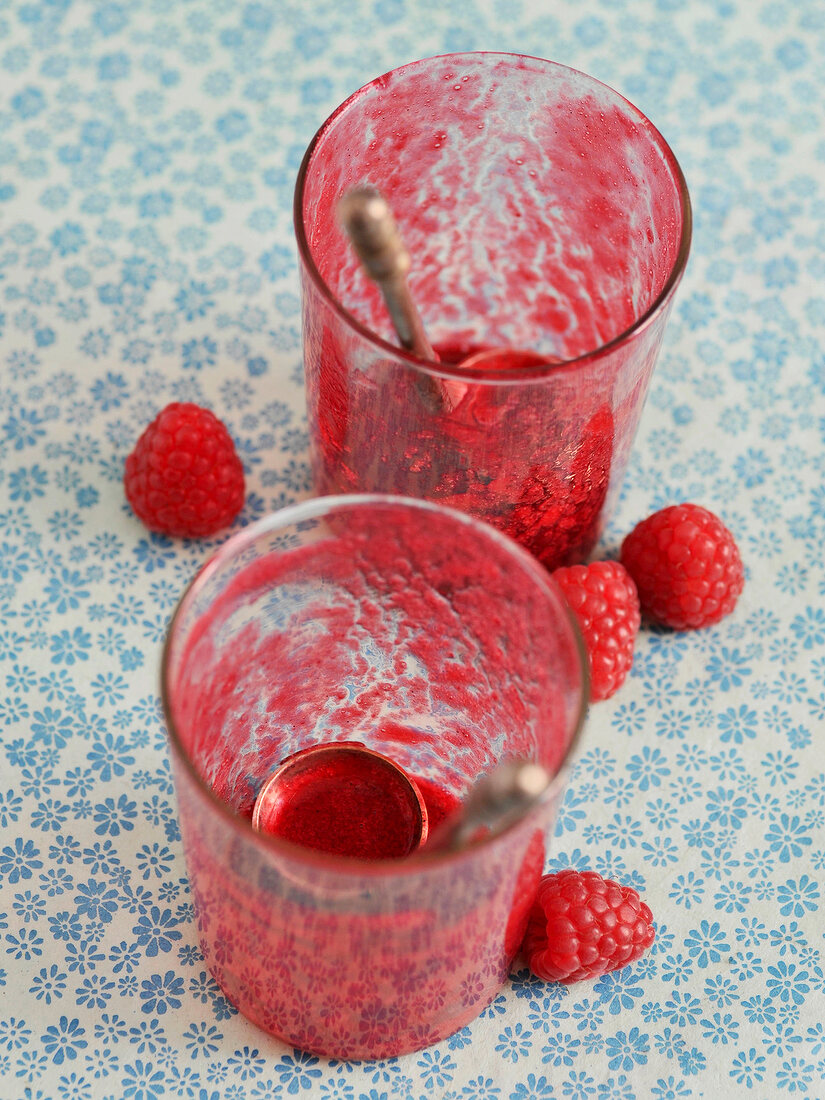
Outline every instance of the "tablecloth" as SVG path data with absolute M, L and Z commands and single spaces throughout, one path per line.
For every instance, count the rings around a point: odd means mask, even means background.
M 825 709 L 825 487 L 825 194 L 825 9 L 819 0 L 450 0 L 266 1 L 0 2 L 0 1045 L 0 1098 L 109 1100 L 432 1097 L 473 1100 L 825 1096 L 825 975 L 822 962 L 825 813 L 822 726 Z M 404 61 L 434 53 L 485 48 L 542 55 L 592 73 L 634 101 L 665 134 L 685 170 L 695 207 L 695 239 L 619 505 L 599 552 L 615 556 L 624 532 L 654 508 L 690 498 L 718 512 L 738 537 L 748 576 L 736 613 L 716 627 L 689 635 L 642 629 L 630 680 L 612 700 L 593 706 L 547 868 L 589 867 L 638 887 L 653 909 L 658 933 L 652 952 L 630 968 L 572 987 L 540 983 L 521 970 L 477 1022 L 429 1050 L 379 1063 L 334 1062 L 291 1049 L 254 1028 L 231 1008 L 205 969 L 197 943 L 158 695 L 158 658 L 169 614 L 184 584 L 222 539 L 188 543 L 148 534 L 123 501 L 122 462 L 144 425 L 171 399 L 209 404 L 231 427 L 247 469 L 249 494 L 239 525 L 309 493 L 300 345 L 300 305 L 291 220 L 292 185 L 304 147 L 329 110 L 364 81 Z

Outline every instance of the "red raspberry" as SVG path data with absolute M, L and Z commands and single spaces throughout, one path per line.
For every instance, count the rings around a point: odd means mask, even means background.
M 542 980 L 568 983 L 597 977 L 635 961 L 651 946 L 655 937 L 651 911 L 641 900 L 636 890 L 602 878 L 599 874 L 568 869 L 541 878 L 521 949 L 531 971 Z
M 210 411 L 190 403 L 172 403 L 167 406 L 144 431 L 126 460 L 124 481 L 126 496 L 137 516 L 152 530 L 173 536 L 192 537 L 209 535 L 230 524 L 243 506 L 245 494 L 243 469 L 232 440 L 224 424 Z
M 713 513 L 696 504 L 684 503 L 660 510 L 638 524 L 622 543 L 621 560 L 636 583 L 643 613 L 653 621 L 675 629 L 698 628 L 716 623 L 732 611 L 743 588 L 744 576 L 741 558 L 732 534 Z
M 551 575 L 561 588 L 579 624 L 587 650 L 591 681 L 590 698 L 594 701 L 607 699 L 621 686 L 632 664 L 635 638 L 640 625 L 639 599 L 632 579 L 623 566 L 617 562 L 606 561 L 557 569 Z

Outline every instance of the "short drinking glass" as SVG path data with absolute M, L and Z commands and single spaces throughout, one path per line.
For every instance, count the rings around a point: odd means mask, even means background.
M 186 590 L 171 625 L 163 660 L 162 680 L 183 838 L 201 945 L 209 967 L 229 1000 L 258 1025 L 301 1048 L 341 1058 L 387 1057 L 434 1043 L 474 1018 L 497 995 L 522 936 L 585 704 L 588 680 L 577 630 L 554 583 L 522 547 L 464 513 L 422 501 L 378 496 L 311 500 L 264 519 L 229 539 Z M 392 760 L 417 782 L 427 806 L 431 830 L 460 804 L 479 777 L 509 757 L 541 763 L 553 779 L 543 797 L 498 835 L 480 835 L 458 852 L 420 849 L 402 858 L 354 859 L 253 830 L 251 818 L 257 795 L 282 760 L 313 745 L 354 741 Z
M 295 191 L 295 221 L 302 275 L 304 359 L 314 480 L 318 493 L 385 492 L 431 499 L 477 515 L 517 539 L 549 568 L 583 560 L 593 548 L 617 498 L 674 295 L 687 261 L 691 230 L 690 203 L 683 175 L 668 145 L 648 119 L 622 96 L 589 76 L 549 61 L 507 54 L 472 53 L 431 58 L 405 65 L 358 90 L 326 120 L 306 152 Z M 373 185 L 388 199 L 412 257 L 410 286 L 441 362 L 421 360 L 399 348 L 377 288 L 364 276 L 336 219 L 337 200 L 356 185 Z

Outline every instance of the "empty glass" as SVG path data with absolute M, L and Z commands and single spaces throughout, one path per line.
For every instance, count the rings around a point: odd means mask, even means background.
M 583 560 L 595 544 L 618 495 L 676 287 L 686 265 L 692 228 L 686 183 L 671 150 L 649 120 L 619 94 L 589 76 L 549 61 L 509 54 L 471 53 L 420 60 L 380 77 L 355 93 L 327 119 L 308 148 L 296 186 L 295 217 L 303 290 L 303 339 L 313 470 L 318 493 L 377 491 L 427 498 L 470 512 L 515 537 L 549 568 Z M 413 259 L 409 283 L 441 363 L 418 359 L 399 348 L 379 293 L 363 274 L 336 219 L 336 203 L 347 189 L 364 183 L 378 188 L 389 201 Z
M 312 500 L 264 519 L 229 539 L 185 592 L 170 628 L 163 660 L 162 681 L 185 850 L 203 955 L 227 997 L 261 1027 L 304 1049 L 345 1058 L 386 1057 L 436 1042 L 474 1017 L 496 996 L 520 942 L 566 776 L 565 769 L 587 699 L 587 680 L 579 636 L 560 593 L 541 567 L 515 543 L 470 517 L 423 501 L 355 496 Z M 420 850 L 405 858 L 364 861 L 317 851 L 253 829 L 251 819 L 258 792 L 283 758 L 310 746 L 335 741 L 357 741 L 393 760 L 413 777 L 426 802 L 431 832 L 458 805 L 479 777 L 510 756 L 540 762 L 554 777 L 545 795 L 501 835 L 480 837 L 464 851 L 449 854 Z

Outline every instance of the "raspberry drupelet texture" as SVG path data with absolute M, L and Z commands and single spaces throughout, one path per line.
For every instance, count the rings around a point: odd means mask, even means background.
M 137 516 L 149 529 L 172 536 L 193 537 L 210 535 L 231 523 L 243 506 L 245 494 L 243 469 L 232 440 L 225 426 L 211 411 L 190 403 L 172 403 L 166 407 L 144 431 L 126 461 L 124 483 L 127 498 Z
M 685 503 L 660 510 L 638 524 L 623 542 L 620 559 L 636 583 L 642 611 L 651 621 L 676 629 L 699 628 L 717 623 L 733 610 L 744 584 L 743 564 L 733 535 L 713 513 L 696 504 Z
M 521 949 L 531 971 L 542 980 L 568 983 L 597 977 L 637 960 L 653 943 L 655 931 L 650 910 L 632 887 L 622 886 L 593 872 L 583 872 L 567 869 L 541 878 Z
M 640 605 L 634 582 L 623 566 L 616 562 L 597 562 L 589 565 L 576 565 L 555 570 L 551 575 L 562 590 L 579 624 L 587 651 L 591 682 L 590 697 L 593 701 L 607 699 L 621 686 L 632 664 L 635 639 L 640 625 Z

